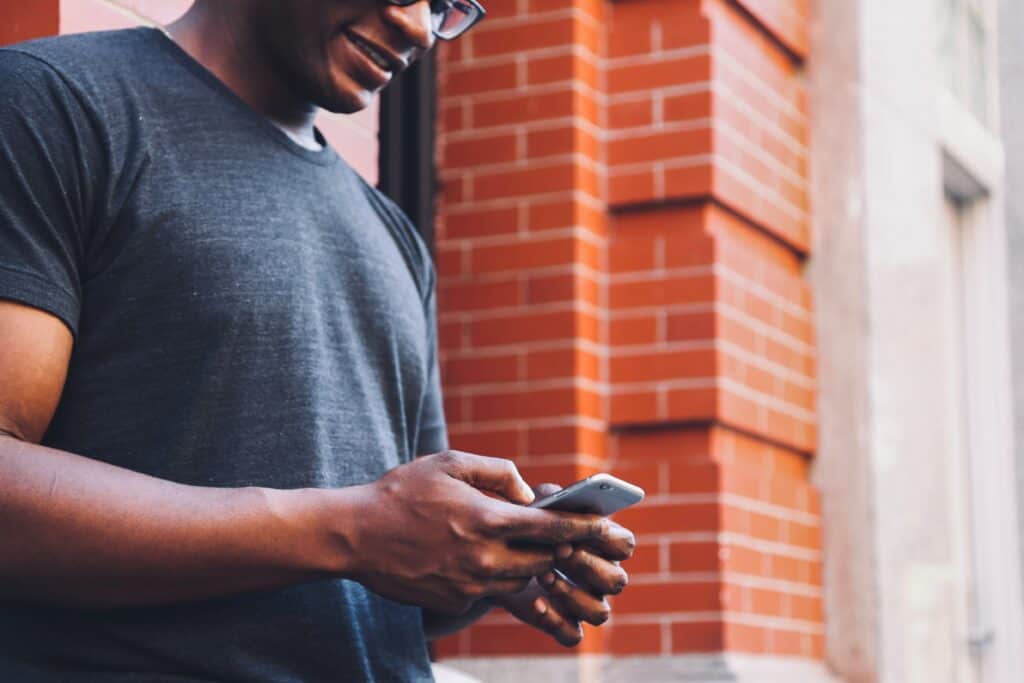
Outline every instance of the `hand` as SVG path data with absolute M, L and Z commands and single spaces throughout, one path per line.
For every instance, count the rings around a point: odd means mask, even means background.
M 577 645 L 582 639 L 581 621 L 597 626 L 606 622 L 610 615 L 610 607 L 604 596 L 621 593 L 628 581 L 628 577 L 617 562 L 631 557 L 635 544 L 634 535 L 620 525 L 611 522 L 610 536 L 615 540 L 594 550 L 581 546 L 561 545 L 556 550 L 556 566 L 559 571 L 548 571 L 533 581 L 519 594 L 497 598 L 496 602 L 522 621 L 549 634 L 562 645 L 569 647 Z M 535 489 L 537 496 L 551 495 L 562 487 L 552 484 L 543 484 Z
M 520 593 L 534 576 L 543 574 L 555 566 L 554 546 L 583 542 L 606 551 L 620 544 L 613 531 L 616 525 L 595 515 L 539 510 L 525 507 L 535 496 L 510 461 L 451 451 L 421 458 L 392 470 L 375 483 L 362 487 L 355 493 L 358 513 L 347 530 L 355 565 L 346 574 L 381 595 L 400 602 L 414 604 L 445 614 L 462 614 L 481 598 Z M 485 495 L 483 490 L 499 495 L 503 500 Z

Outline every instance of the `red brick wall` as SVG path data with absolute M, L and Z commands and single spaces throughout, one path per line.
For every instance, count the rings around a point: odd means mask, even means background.
M 529 479 L 567 482 L 596 470 L 611 470 L 646 487 L 649 499 L 620 518 L 638 532 L 642 546 L 628 568 L 632 585 L 614 603 L 615 616 L 607 627 L 589 632 L 582 651 L 647 654 L 726 650 L 819 658 L 822 646 L 819 513 L 807 470 L 815 442 L 814 352 L 810 294 L 801 269 L 810 244 L 807 193 L 807 104 L 801 77 L 807 42 L 807 0 L 489 0 L 489 19 L 442 54 L 441 147 L 443 194 L 438 238 L 443 372 L 454 447 L 515 457 Z M 554 653 L 560 649 L 498 614 L 442 645 L 442 655 Z

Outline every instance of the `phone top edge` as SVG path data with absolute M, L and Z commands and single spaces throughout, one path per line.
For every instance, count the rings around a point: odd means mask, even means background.
M 582 481 L 589 482 L 608 483 L 628 492 L 635 496 L 640 500 L 644 499 L 646 495 L 645 491 L 640 487 L 625 481 L 607 473 L 598 473 Z

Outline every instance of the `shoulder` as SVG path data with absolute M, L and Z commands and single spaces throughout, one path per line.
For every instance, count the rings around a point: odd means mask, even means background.
M 118 108 L 116 104 L 152 66 L 152 60 L 159 57 L 153 30 L 140 28 L 66 35 L 39 39 L 0 48 L 0 83 L 10 83 L 16 95 L 18 88 L 62 90 L 73 93 L 83 105 L 97 109 L 99 114 L 109 114 Z
M 146 45 L 151 42 L 152 29 L 137 28 L 111 31 L 91 32 L 41 38 L 0 48 L 0 61 L 29 57 L 69 77 L 85 77 L 89 74 L 102 74 L 125 68 L 124 57 L 146 51 Z
M 363 180 L 362 184 L 371 202 L 384 222 L 391 231 L 411 268 L 424 301 L 428 301 L 434 291 L 436 275 L 432 256 L 429 247 L 409 217 L 395 202 L 382 192 Z

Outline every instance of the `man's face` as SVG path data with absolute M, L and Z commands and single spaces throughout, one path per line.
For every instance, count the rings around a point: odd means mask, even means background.
M 242 4 L 246 19 L 251 23 L 249 34 L 264 43 L 261 48 L 269 51 L 271 61 L 289 81 L 298 96 L 332 112 L 350 113 L 366 108 L 375 93 L 383 88 L 393 77 L 429 50 L 434 41 L 431 25 L 430 6 L 426 0 L 402 8 L 380 0 L 253 0 Z

